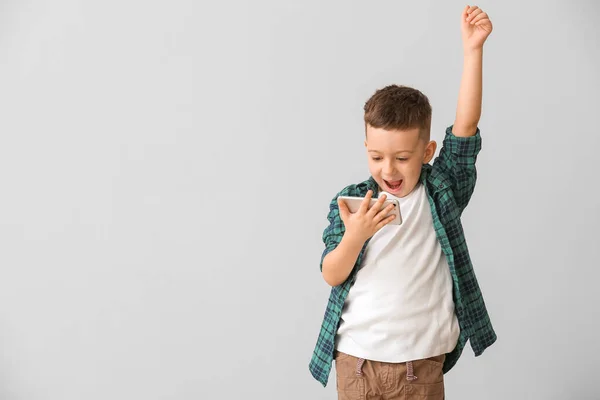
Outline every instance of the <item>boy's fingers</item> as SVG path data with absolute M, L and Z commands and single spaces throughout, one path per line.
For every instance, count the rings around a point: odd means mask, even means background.
M 391 204 L 379 211 L 375 217 L 376 222 L 379 222 L 386 219 L 387 218 L 389 213 L 393 211 L 395 205 Z
M 389 217 L 384 219 L 377 224 L 376 227 L 377 230 L 381 229 L 382 227 L 388 224 L 394 220 L 395 218 L 395 216 L 391 216 Z
M 470 7 L 468 4 L 463 10 L 462 14 L 463 18 L 463 20 L 467 20 L 466 19 L 468 16 L 468 12 L 470 8 Z
M 470 22 L 471 24 L 475 24 L 476 22 L 487 18 L 487 14 L 482 12 L 483 13 L 478 14 L 476 17 L 472 18 Z
M 366 195 L 362 203 L 361 204 L 359 211 L 360 212 L 364 214 L 365 213 L 368 211 L 370 202 L 372 197 L 372 190 L 369 190 Z
M 469 15 L 467 19 L 467 21 L 473 21 L 474 18 L 479 15 L 483 12 L 481 9 L 477 8 L 469 13 Z
M 384 193 L 377 201 L 369 211 L 368 214 L 372 216 L 373 217 L 379 212 L 383 204 L 387 197 Z
M 484 19 L 480 21 L 479 21 L 473 25 L 475 26 L 486 26 L 489 28 L 485 30 L 492 32 L 491 31 L 492 29 L 492 24 L 490 20 L 488 19 Z
M 477 6 L 470 6 L 467 12 L 470 14 L 476 10 L 480 8 Z

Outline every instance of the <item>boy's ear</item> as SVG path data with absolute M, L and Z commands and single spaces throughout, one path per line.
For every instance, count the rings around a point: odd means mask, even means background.
M 367 142 L 365 139 L 364 143 L 365 149 L 367 146 Z
M 426 146 L 423 159 L 423 164 L 427 164 L 432 160 L 437 148 L 437 143 L 434 141 L 430 141 Z

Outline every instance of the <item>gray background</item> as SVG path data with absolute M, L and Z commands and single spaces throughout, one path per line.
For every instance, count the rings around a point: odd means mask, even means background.
M 0 3 L 0 339 L 0 398 L 4 400 L 166 399 L 335 399 L 335 374 L 325 389 L 310 377 L 308 366 L 330 290 L 318 272 L 329 200 L 344 186 L 367 178 L 368 171 L 363 147 L 362 106 L 375 89 L 394 82 L 417 87 L 429 96 L 434 109 L 433 139 L 441 141 L 445 127 L 453 122 L 462 64 L 459 19 L 464 2 L 353 1 L 149 1 L 5 0 Z M 446 375 L 448 399 L 600 399 L 597 382 L 599 353 L 598 262 L 599 189 L 597 180 L 599 57 L 598 2 L 485 2 L 477 4 L 489 13 L 496 28 L 485 47 L 482 131 L 485 146 L 480 156 L 478 186 L 463 220 L 477 274 L 500 340 L 477 359 L 468 346 L 456 368 Z

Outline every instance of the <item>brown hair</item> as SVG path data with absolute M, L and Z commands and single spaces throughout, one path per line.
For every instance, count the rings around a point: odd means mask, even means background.
M 430 133 L 432 109 L 428 99 L 423 93 L 418 90 L 406 86 L 390 85 L 376 91 L 364 105 L 364 113 L 365 128 L 367 124 L 375 128 L 382 128 L 388 130 L 403 130 L 419 128 L 421 138 L 429 141 Z

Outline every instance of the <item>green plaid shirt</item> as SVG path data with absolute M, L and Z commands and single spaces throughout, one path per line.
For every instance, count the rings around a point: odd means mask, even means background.
M 424 185 L 430 204 L 436 235 L 447 258 L 453 283 L 453 297 L 460 328 L 460 335 L 455 349 L 447 355 L 443 370 L 445 374 L 457 363 L 468 339 L 476 356 L 481 355 L 485 349 L 494 343 L 496 338 L 471 262 L 460 218 L 472 195 L 476 180 L 475 162 L 481 147 L 481 138 L 479 128 L 473 137 L 457 137 L 452 134 L 452 125 L 447 130 L 439 156 L 434 160 L 433 165 L 423 165 L 420 180 Z M 363 247 L 349 276 L 345 282 L 332 288 L 321 328 L 309 367 L 312 376 L 326 386 L 332 366 L 336 336 L 345 300 L 355 280 L 365 252 L 368 240 Z M 374 198 L 378 196 L 379 188 L 375 180 L 371 177 L 364 182 L 346 187 L 331 201 L 328 217 L 329 225 L 322 234 L 325 248 L 321 258 L 321 270 L 324 257 L 338 246 L 346 229 L 340 217 L 337 201 L 338 195 L 364 197 L 368 190 L 373 190 Z

